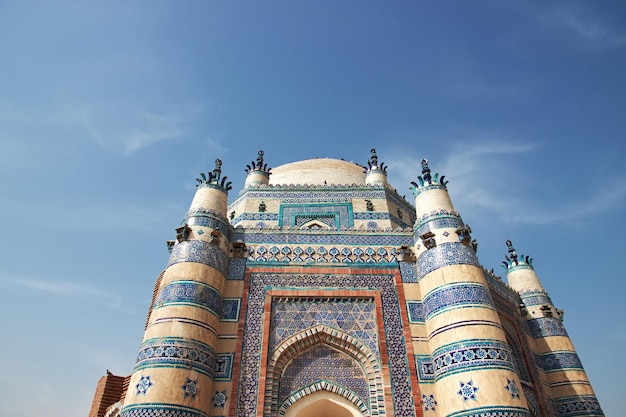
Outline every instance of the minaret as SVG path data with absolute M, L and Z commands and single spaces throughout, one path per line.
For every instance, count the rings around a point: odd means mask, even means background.
M 543 379 L 547 381 L 552 399 L 555 413 L 560 416 L 604 416 L 584 369 L 563 324 L 563 311 L 556 308 L 535 272 L 530 256 L 518 255 L 510 240 L 506 240 L 508 255 L 503 263 L 507 271 L 507 279 L 510 286 L 519 293 L 523 302 L 521 310 L 528 323 L 535 346 L 538 351 L 537 364 L 540 370 L 544 371 Z
M 229 226 L 226 219 L 227 203 L 227 193 L 232 187 L 221 174 L 222 162 L 218 159 L 213 171 L 198 179 L 197 191 L 182 225 L 176 229 L 177 235 L 168 264 L 162 275 L 155 301 L 150 313 L 135 367 L 130 382 L 121 416 L 127 417 L 162 416 L 207 417 L 211 408 L 215 354 L 225 275 L 228 260 Z
M 372 147 L 370 159 L 368 161 L 368 168 L 365 169 L 366 177 L 366 185 L 387 185 L 387 168 L 384 163 L 378 163 L 378 158 L 376 152 Z
M 434 367 L 435 397 L 438 415 L 450 417 L 483 416 L 507 416 L 524 417 L 530 415 L 517 372 L 513 363 L 511 350 L 508 344 L 485 278 L 476 256 L 475 245 L 471 241 L 469 226 L 465 225 L 453 206 L 446 187 L 447 182 L 437 174 L 432 175 L 426 159 L 422 163 L 422 176 L 418 176 L 418 183 L 412 182 L 416 208 L 417 220 L 414 232 L 417 275 L 422 296 L 426 330 Z

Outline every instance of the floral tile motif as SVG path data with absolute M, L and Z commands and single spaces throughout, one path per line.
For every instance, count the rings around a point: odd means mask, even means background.
M 480 266 L 479 262 L 473 249 L 460 243 L 452 242 L 444 242 L 422 253 L 417 260 L 418 281 L 422 279 L 427 274 L 441 267 L 452 265 L 469 265 Z
M 171 254 L 167 267 L 180 262 L 192 262 L 204 264 L 215 268 L 225 275 L 227 267 L 227 254 L 221 249 L 213 244 L 199 240 L 190 240 L 177 243 L 173 248 Z
M 435 315 L 453 308 L 457 308 L 470 305 L 473 306 L 480 305 L 495 310 L 495 306 L 489 289 L 483 285 L 476 283 L 462 283 L 458 284 L 451 284 L 439 287 L 427 294 L 423 300 L 423 305 L 424 315 L 427 319 L 431 318 Z
M 452 373 L 473 368 L 478 368 L 482 369 L 495 368 L 515 371 L 515 367 L 512 362 L 512 355 L 509 346 L 505 343 L 497 340 L 485 339 L 478 339 L 476 340 L 466 340 L 446 345 L 433 351 L 433 359 L 435 371 L 435 379 L 439 379 Z
M 224 391 L 216 391 L 216 392 L 213 398 L 213 407 L 216 408 L 224 408 L 225 404 L 227 400 L 226 390 L 222 390 Z
M 184 393 L 184 398 L 186 398 L 190 397 L 195 400 L 198 390 L 197 384 L 198 380 L 193 380 L 187 377 L 185 383 L 181 387 Z
M 437 405 L 437 401 L 435 399 L 433 394 L 428 395 L 422 394 L 422 398 L 421 402 L 423 406 L 425 411 L 435 411 L 435 406 Z
M 471 399 L 472 400 L 476 401 L 476 393 L 479 389 L 479 388 L 473 385 L 473 381 L 471 379 L 469 382 L 465 383 L 461 381 L 460 384 L 460 390 L 456 393 L 462 397 L 464 402 Z
M 141 394 L 146 395 L 147 392 L 150 387 L 154 385 L 154 383 L 150 380 L 150 376 L 144 376 L 142 375 L 138 384 L 136 384 L 137 394 L 137 395 Z
M 516 384 L 514 380 L 510 380 L 506 378 L 507 383 L 504 387 L 510 394 L 512 399 L 520 399 L 520 391 Z

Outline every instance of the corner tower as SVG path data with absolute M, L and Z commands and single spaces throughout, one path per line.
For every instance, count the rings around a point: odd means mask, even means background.
M 510 240 L 506 240 L 508 251 L 503 264 L 507 271 L 507 279 L 510 286 L 519 293 L 522 300 L 521 311 L 529 326 L 530 332 L 529 343 L 537 348 L 536 362 L 541 377 L 549 387 L 549 394 L 552 399 L 555 414 L 562 417 L 577 416 L 604 416 L 586 373 L 563 324 L 563 311 L 556 308 L 535 272 L 530 256 L 518 255 Z
M 176 241 L 171 243 L 171 255 L 165 270 L 157 281 L 154 298 L 134 370 L 130 382 L 121 416 L 128 417 L 153 415 L 203 417 L 209 414 L 215 367 L 216 349 L 226 268 L 228 263 L 229 227 L 225 216 L 227 208 L 227 193 L 232 187 L 221 174 L 222 162 L 218 159 L 212 172 L 200 174 L 195 195 L 181 226 L 176 229 Z
M 432 402 L 436 397 L 439 415 L 454 417 L 501 415 L 521 417 L 530 415 L 518 375 L 512 360 L 512 355 L 487 283 L 475 253 L 476 245 L 471 243 L 470 230 L 455 210 L 448 194 L 445 180 L 436 173 L 432 175 L 426 159 L 422 163 L 422 174 L 413 185 L 417 218 L 414 232 L 417 278 L 423 300 L 423 312 L 429 349 L 432 354 L 434 384 Z

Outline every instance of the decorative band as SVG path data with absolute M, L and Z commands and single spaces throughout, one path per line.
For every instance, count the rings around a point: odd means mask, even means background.
M 605 416 L 596 397 L 594 396 L 586 396 L 582 395 L 580 396 L 576 396 L 557 398 L 554 405 L 554 409 L 561 417 L 586 416 Z
M 201 342 L 181 339 L 179 338 L 155 338 L 147 340 L 142 343 L 135 367 L 136 370 L 152 367 L 192 368 L 199 372 L 212 378 L 215 364 L 214 353 L 212 349 L 207 345 Z
M 451 284 L 443 287 L 439 287 L 426 295 L 423 301 L 423 312 L 427 320 L 433 316 L 451 309 L 476 306 L 483 306 L 495 310 L 494 303 L 492 299 L 488 288 L 483 285 L 475 283 L 467 283 L 463 284 Z
M 544 317 L 529 320 L 528 322 L 532 337 L 537 338 L 552 336 L 568 336 L 568 334 L 561 319 L 552 317 Z
M 190 304 L 208 310 L 214 314 L 219 318 L 221 314 L 222 306 L 222 298 L 219 292 L 214 288 L 204 283 L 193 281 L 174 281 L 165 286 L 159 293 L 154 304 L 155 309 L 165 305 L 178 304 Z
M 143 403 L 145 404 L 130 405 L 123 408 L 121 412 L 121 417 L 207 417 L 206 413 L 193 408 L 169 404 L 157 403 Z
M 526 292 L 520 294 L 523 301 L 527 307 L 531 306 L 535 306 L 539 305 L 539 306 L 548 304 L 549 305 L 553 305 L 553 303 L 549 296 L 544 292 Z
M 539 356 L 539 366 L 546 372 L 564 371 L 570 369 L 579 370 L 583 370 L 582 364 L 578 356 L 575 352 L 558 352 L 545 354 Z
M 433 358 L 435 379 L 437 380 L 455 373 L 477 368 L 485 369 L 489 368 L 506 369 L 516 371 L 512 361 L 512 355 L 509 346 L 504 342 L 496 340 L 488 340 L 478 339 L 476 340 L 468 340 L 449 344 L 437 349 L 433 353 Z
M 473 249 L 463 244 L 454 242 L 444 242 L 435 247 L 424 252 L 420 255 L 417 261 L 418 281 L 431 272 L 442 267 L 452 265 L 470 265 L 479 266 L 479 262 Z
M 415 233 L 416 236 L 420 236 L 430 231 L 442 228 L 457 228 L 465 225 L 460 217 L 449 214 L 447 215 L 439 215 L 427 218 L 426 220 L 421 221 L 418 227 L 416 228 Z
M 488 407 L 482 407 L 466 410 L 451 414 L 448 414 L 448 417 L 529 417 L 530 413 L 527 409 L 520 407 L 492 406 Z
M 182 262 L 192 262 L 204 264 L 215 268 L 225 275 L 227 266 L 227 256 L 225 252 L 214 244 L 199 240 L 190 240 L 177 243 L 173 248 L 167 267 Z
M 219 230 L 223 235 L 228 237 L 230 234 L 230 227 L 224 220 L 206 215 L 192 215 L 185 218 L 184 222 L 190 226 L 199 226 L 208 227 Z

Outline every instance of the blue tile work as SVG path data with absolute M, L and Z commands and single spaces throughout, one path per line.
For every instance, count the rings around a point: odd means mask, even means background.
M 191 240 L 177 243 L 172 250 L 170 258 L 167 267 L 180 262 L 194 262 L 204 264 L 215 268 L 226 276 L 227 258 L 226 253 L 221 249 L 215 245 L 199 240 Z
M 398 247 L 404 245 L 409 246 L 413 246 L 413 238 L 411 232 L 381 232 L 343 231 L 335 233 L 302 230 L 294 231 L 282 231 L 274 229 L 270 229 L 266 231 L 260 231 L 257 229 L 247 229 L 244 231 L 237 230 L 233 235 L 232 240 L 241 240 L 248 244 L 253 244 L 257 243 L 267 245 L 273 244 L 278 245 L 342 245 L 365 246 L 369 245 Z
M 528 324 L 530 328 L 531 335 L 535 338 L 538 338 L 552 336 L 568 336 L 567 332 L 561 319 L 552 317 L 543 317 L 539 318 L 528 320 Z
M 124 407 L 121 412 L 120 416 L 123 417 L 207 417 L 207 414 L 196 409 L 168 404 L 156 403 L 143 403 L 145 404 L 132 405 Z
M 195 400 L 198 390 L 198 381 L 197 379 L 193 380 L 188 377 L 186 379 L 185 385 L 184 383 L 181 387 L 182 389 L 184 394 L 184 398 L 186 398 L 190 397 Z
M 142 374 L 139 381 L 137 385 L 136 383 L 136 389 L 137 391 L 136 395 L 143 394 L 141 395 L 146 395 L 147 392 L 150 387 L 154 385 L 154 383 L 150 381 L 150 376 L 143 376 Z
M 356 212 L 353 214 L 355 220 L 389 220 L 390 218 L 390 214 L 386 212 Z
M 465 226 L 459 214 L 457 213 L 451 213 L 444 209 L 440 212 L 434 212 L 437 214 L 432 214 L 426 218 L 422 217 L 416 226 L 415 233 L 417 237 L 431 231 L 442 228 L 454 228 L 454 229 Z
M 226 402 L 228 398 L 226 394 L 226 390 L 222 391 L 216 391 L 216 392 L 213 398 L 213 407 L 216 408 L 224 408 Z
M 241 300 L 240 298 L 227 298 L 222 300 L 222 305 L 220 319 L 222 321 L 239 321 L 239 315 Z
M 435 408 L 437 404 L 437 402 L 435 399 L 433 394 L 428 395 L 422 394 L 422 398 L 421 402 L 423 406 L 425 411 L 429 411 L 430 410 L 435 411 Z
M 296 214 L 294 219 L 295 223 L 293 226 L 297 227 L 301 227 L 312 221 L 316 221 L 321 223 L 333 229 L 340 229 L 340 222 L 339 213 L 314 213 L 312 214 Z
M 415 355 L 416 367 L 420 383 L 433 383 L 435 378 L 435 371 L 434 364 L 430 355 Z
M 329 301 L 318 299 L 299 301 L 288 301 L 276 300 L 272 302 L 271 312 L 272 322 L 269 345 L 269 351 L 273 352 L 282 342 L 291 336 L 307 328 L 322 324 L 332 328 L 340 330 L 359 340 L 377 354 L 379 350 L 378 333 L 375 304 L 372 299 L 350 299 Z
M 532 265 L 528 264 L 517 264 L 519 265 L 512 266 L 507 269 L 507 274 L 516 270 L 522 270 L 526 269 L 530 270 L 534 270 L 534 268 Z
M 227 280 L 243 280 L 245 272 L 246 264 L 246 258 L 230 258 L 229 261 Z
M 322 379 L 341 387 L 346 388 L 357 394 L 362 401 L 369 406 L 369 386 L 367 380 L 359 363 L 345 353 L 341 353 L 322 344 L 318 344 L 299 355 L 285 368 L 280 383 L 280 391 L 279 404 L 283 402 L 288 396 L 304 387 L 312 384 L 318 380 Z
M 504 387 L 510 394 L 512 399 L 520 399 L 520 391 L 515 381 L 514 380 L 510 380 L 506 378 L 507 383 Z
M 435 247 L 424 252 L 418 257 L 417 261 L 418 281 L 422 279 L 427 274 L 439 268 L 450 265 L 470 265 L 479 266 L 479 262 L 473 249 L 460 243 L 450 242 L 444 242 Z
M 229 206 L 231 208 L 236 206 L 242 198 L 263 199 L 273 199 L 280 200 L 284 203 L 292 204 L 305 203 L 335 203 L 350 202 L 354 199 L 386 199 L 385 189 L 382 187 L 348 187 L 284 186 L 271 186 L 258 189 L 247 189 L 234 200 Z M 316 187 L 320 191 L 315 191 Z
M 446 186 L 445 185 L 437 184 L 431 184 L 417 188 L 412 188 L 415 198 L 424 192 L 432 190 L 447 190 Z
M 259 245 L 257 246 L 249 246 L 249 255 L 248 262 L 257 263 L 276 263 L 285 264 L 297 262 L 304 263 L 359 263 L 382 264 L 386 266 L 390 263 L 396 265 L 396 258 L 395 249 L 390 247 L 386 248 L 382 247 L 358 247 L 352 248 L 344 247 L 340 249 L 334 246 L 314 248 L 310 246 L 271 246 Z
M 539 355 L 540 362 L 539 363 L 540 367 L 546 372 L 560 371 L 572 369 L 577 370 L 583 370 L 582 364 L 578 356 L 575 352 L 557 352 L 553 353 L 550 353 Z
M 402 278 L 402 282 L 407 283 L 414 283 L 418 282 L 417 277 L 416 270 L 416 266 L 415 262 L 410 262 L 400 261 L 398 262 Z
M 242 221 L 246 220 L 267 221 L 278 221 L 279 219 L 278 213 L 264 213 L 259 212 L 255 213 L 243 213 L 230 222 L 234 225 L 236 225 Z
M 344 203 L 342 204 L 314 204 L 292 205 L 281 204 L 279 211 L 279 227 L 288 226 L 301 226 L 305 223 L 318 217 L 332 217 L 333 221 L 329 226 L 338 228 L 343 227 L 353 227 L 352 203 Z M 301 219 L 299 225 L 297 219 Z
M 423 308 L 423 304 L 421 302 L 413 301 L 407 301 L 407 308 L 408 312 L 409 322 L 416 323 L 422 323 L 425 321 L 425 317 Z
M 546 291 L 531 290 L 529 291 L 521 291 L 520 295 L 526 306 L 539 306 L 548 304 L 553 306 L 553 303 Z
M 252 273 L 250 279 L 249 293 L 246 323 L 243 339 L 241 374 L 239 385 L 239 392 L 247 392 L 248 395 L 238 397 L 237 416 L 242 417 L 256 415 L 256 404 L 260 394 L 258 390 L 258 378 L 260 367 L 265 299 L 265 292 L 272 287 L 309 288 L 329 288 L 329 278 L 324 275 L 311 275 Z M 353 274 L 344 276 L 333 276 L 332 281 L 333 289 L 376 289 L 381 290 L 382 308 L 388 356 L 395 415 L 399 417 L 415 417 L 415 412 L 409 371 L 407 360 L 406 344 L 404 339 L 402 321 L 398 304 L 398 296 L 394 275 L 365 275 Z
M 517 308 L 521 302 L 521 298 L 517 292 L 511 288 L 507 286 L 507 284 L 500 279 L 502 278 L 497 278 L 493 272 L 487 271 L 483 266 L 483 275 L 488 284 L 489 288 L 494 292 L 509 302 L 515 307 L 514 311 L 518 312 Z
M 181 280 L 182 281 L 174 281 L 165 286 L 159 293 L 155 300 L 154 309 L 169 305 L 189 305 L 198 307 L 210 311 L 219 317 L 222 309 L 222 298 L 218 291 L 214 288 L 202 282 Z
M 214 365 L 214 353 L 210 346 L 198 341 L 193 341 L 181 338 L 168 337 L 170 338 L 155 338 L 144 341 L 141 345 L 134 371 L 152 367 L 167 367 L 176 368 L 193 369 L 212 378 Z
M 436 315 L 449 310 L 458 308 L 477 307 L 489 308 L 495 310 L 495 306 L 488 288 L 481 284 L 475 283 L 461 283 L 459 284 L 450 284 L 445 286 L 441 286 L 430 292 L 424 297 L 423 302 L 424 316 L 429 319 Z
M 476 401 L 476 393 L 479 389 L 478 387 L 473 385 L 473 381 L 471 380 L 466 383 L 460 381 L 460 390 L 456 393 L 462 397 L 464 402 L 470 399 Z
M 530 415 L 529 411 L 522 407 L 502 406 L 491 406 L 487 407 L 483 407 L 473 408 L 467 411 L 462 411 L 445 416 L 447 417 L 529 417 Z
M 232 378 L 232 368 L 234 353 L 222 353 L 217 355 L 215 359 L 214 380 L 217 381 L 230 381 Z
M 394 223 L 398 225 L 400 227 L 404 229 L 412 229 L 413 225 L 404 221 L 405 220 L 401 219 L 400 218 L 393 215 L 390 215 L 390 220 Z M 414 214 L 414 210 L 413 213 L 411 214 Z
M 464 372 L 476 369 L 503 369 L 515 371 L 511 356 L 511 351 L 509 347 L 506 343 L 500 341 L 489 339 L 476 339 L 474 340 L 466 340 L 449 344 L 434 350 L 432 355 L 433 359 L 435 376 L 436 380 L 461 372 Z
M 224 222 L 223 220 L 219 220 L 215 218 L 211 217 L 203 216 L 189 216 L 191 217 L 186 217 L 183 223 L 185 223 L 189 226 L 200 226 L 207 227 L 219 230 L 222 234 L 228 238 L 230 234 L 231 229 L 229 224 Z
M 565 397 L 557 399 L 554 406 L 554 410 L 558 417 L 588 416 L 605 416 L 596 397 L 594 396 L 589 396 L 581 395 L 577 396 Z
M 538 402 L 536 395 L 532 388 L 523 385 L 522 388 L 526 398 L 529 407 L 533 415 L 538 417 L 542 416 L 541 409 Z

